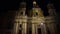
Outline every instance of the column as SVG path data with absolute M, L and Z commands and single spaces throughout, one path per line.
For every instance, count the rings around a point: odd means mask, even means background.
M 38 34 L 38 27 L 36 23 L 35 25 L 36 29 L 34 30 L 36 30 L 36 34 Z
M 47 34 L 46 25 L 45 23 L 44 26 L 44 34 Z
M 35 26 L 32 22 L 32 34 L 35 34 Z
M 54 25 L 55 33 L 57 34 L 57 30 L 56 23 Z
M 53 23 L 49 24 L 48 23 L 48 27 L 51 33 L 51 34 L 55 34 L 55 30 L 54 29 Z
M 45 23 L 44 25 L 43 23 L 39 26 L 41 26 L 41 33 L 43 34 L 47 34 L 46 29 Z
M 25 23 L 25 34 L 27 34 L 27 23 Z
M 18 24 L 20 23 L 14 23 L 13 34 L 17 34 L 18 32 Z
M 27 34 L 27 23 L 23 23 L 22 26 L 22 34 Z
M 22 34 L 26 33 L 24 32 L 25 30 L 24 31 L 25 27 L 24 23 L 22 23 Z

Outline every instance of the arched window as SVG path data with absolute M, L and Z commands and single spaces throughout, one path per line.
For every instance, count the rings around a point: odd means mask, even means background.
M 35 12 L 34 16 L 38 16 L 38 14 L 39 13 Z
M 21 15 L 23 15 L 23 12 L 21 12 Z
M 36 14 L 37 15 L 38 15 L 37 11 Z
M 22 24 L 20 24 L 20 27 L 22 27 Z

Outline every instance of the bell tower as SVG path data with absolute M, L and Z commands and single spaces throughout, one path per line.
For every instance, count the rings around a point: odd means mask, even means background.
M 50 1 L 47 6 L 48 10 L 49 16 L 56 16 L 56 12 L 54 11 L 56 11 L 52 3 Z
M 32 26 L 32 34 L 46 34 L 46 27 L 44 23 L 45 23 L 45 21 L 42 9 L 38 6 L 36 1 L 34 0 L 33 2 L 33 6 L 31 10 L 30 9 L 30 14 Z M 38 32 L 39 31 L 41 32 Z
M 40 9 L 35 0 L 33 2 L 33 7 L 31 12 L 30 10 L 31 14 L 30 12 L 31 16 L 37 17 L 40 16 L 38 17 L 43 16 L 43 12 L 41 8 Z
M 54 11 L 56 11 L 52 3 L 50 1 L 47 6 L 49 15 L 50 16 L 46 17 L 46 20 L 47 26 L 51 34 L 56 34 L 56 30 L 57 32 L 56 27 L 56 18 L 55 20 L 56 16 L 56 12 Z
M 25 0 L 22 0 L 22 1 L 19 6 L 19 10 L 15 12 L 17 13 L 16 14 L 14 22 L 15 22 L 14 25 L 13 30 L 13 34 L 26 34 L 27 32 L 27 15 L 25 14 L 26 10 L 26 2 L 23 1 Z
M 19 6 L 19 10 L 18 15 L 23 16 L 27 15 L 25 14 L 26 10 L 26 2 L 23 0 L 22 1 Z

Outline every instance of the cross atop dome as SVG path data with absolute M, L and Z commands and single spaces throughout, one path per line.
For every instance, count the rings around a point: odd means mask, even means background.
M 38 7 L 37 2 L 34 0 L 33 3 L 33 7 Z
M 36 5 L 36 1 L 33 1 L 33 4 Z

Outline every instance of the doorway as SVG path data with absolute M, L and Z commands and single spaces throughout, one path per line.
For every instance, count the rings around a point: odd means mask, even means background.
M 41 34 L 41 28 L 38 28 L 38 34 Z

